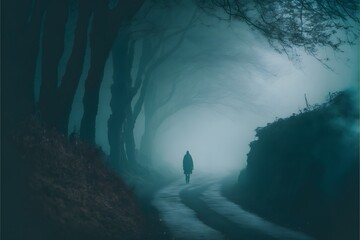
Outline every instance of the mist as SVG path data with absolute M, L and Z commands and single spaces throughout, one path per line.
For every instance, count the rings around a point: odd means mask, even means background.
M 168 167 L 177 174 L 181 174 L 180 167 L 183 154 L 188 150 L 194 154 L 197 171 L 225 174 L 232 171 L 238 171 L 246 166 L 246 155 L 249 150 L 249 144 L 255 137 L 255 129 L 275 120 L 276 118 L 287 117 L 305 107 L 304 93 L 310 104 L 319 104 L 325 101 L 329 93 L 353 88 L 357 96 L 359 71 L 357 64 L 359 60 L 359 45 L 345 46 L 342 53 L 335 53 L 329 49 L 321 49 L 320 54 L 330 59 L 326 66 L 315 58 L 308 55 L 300 49 L 296 49 L 297 59 L 292 59 L 275 51 L 261 34 L 250 29 L 248 25 L 235 21 L 220 20 L 199 10 L 191 3 L 177 3 L 176 8 L 165 6 L 156 9 L 147 18 L 153 29 L 178 29 L 183 27 L 196 15 L 195 20 L 186 31 L 184 40 L 173 55 L 156 68 L 151 81 L 158 94 L 149 97 L 158 98 L 167 94 L 173 86 L 176 90 L 169 101 L 157 111 L 169 111 L 161 109 L 178 108 L 176 112 L 166 119 L 156 131 L 156 137 L 153 141 L 153 159 L 158 168 L 164 169 Z M 100 94 L 99 111 L 96 122 L 96 141 L 106 153 L 109 153 L 109 145 L 107 137 L 107 122 L 111 113 L 109 105 L 111 97 L 111 87 L 114 68 L 111 55 L 106 64 Z M 89 48 L 88 48 L 81 82 L 75 98 L 69 124 L 69 132 L 79 128 L 83 111 L 82 106 L 84 79 L 89 67 Z M 144 112 L 142 111 L 136 122 L 134 133 L 136 148 L 140 150 L 141 140 L 144 131 Z M 165 49 L 175 44 L 176 39 L 170 39 L 165 44 Z M 69 32 L 74 31 L 73 21 L 68 23 Z M 143 30 L 148 27 L 135 25 L 135 30 Z M 139 61 L 139 51 L 134 56 L 134 62 Z M 134 65 L 133 73 L 138 66 Z
M 197 19 L 186 32 L 184 40 L 174 54 L 156 69 L 152 82 L 159 92 L 156 94 L 165 96 L 173 85 L 176 89 L 170 100 L 158 112 L 164 109 L 178 108 L 175 113 L 165 120 L 156 131 L 156 137 L 152 142 L 154 164 L 160 169 L 170 168 L 171 173 L 181 174 L 181 160 L 187 149 L 194 155 L 196 173 L 225 174 L 234 171 L 238 171 L 246 166 L 246 155 L 249 150 L 249 144 L 255 137 L 255 129 L 275 120 L 276 118 L 287 117 L 305 107 L 304 93 L 310 104 L 319 104 L 324 102 L 329 93 L 353 88 L 357 95 L 359 71 L 358 65 L 359 57 L 359 45 L 345 46 L 342 53 L 334 53 L 328 49 L 322 49 L 321 54 L 329 57 L 328 67 L 313 57 L 306 54 L 301 49 L 297 49 L 298 59 L 291 59 L 275 51 L 263 36 L 253 31 L 246 25 L 240 22 L 219 20 L 201 12 L 197 12 Z M 109 105 L 111 96 L 110 89 L 112 82 L 113 65 L 111 56 L 106 64 L 103 82 L 100 91 L 99 113 L 97 117 L 96 141 L 108 154 L 109 148 L 107 136 L 107 121 L 111 113 Z M 171 8 L 161 8 L 149 17 L 156 28 L 162 29 L 164 22 L 160 19 L 168 17 L 167 28 L 178 28 L 189 22 L 194 11 L 194 6 L 190 4 L 180 4 L 176 11 Z M 81 100 L 83 96 L 83 88 L 79 87 L 70 120 L 69 132 L 79 128 L 82 111 Z M 144 127 L 143 110 L 138 119 L 134 130 L 135 134 L 136 148 L 140 148 Z M 174 44 L 171 39 L 165 45 L 170 46 Z M 84 73 L 88 70 L 85 66 Z M 139 57 L 135 55 L 135 61 Z
M 200 14 L 198 21 L 186 33 L 185 39 L 173 57 L 158 67 L 153 79 L 158 91 L 162 91 L 165 97 L 172 85 L 176 85 L 176 89 L 169 101 L 158 110 L 159 114 L 172 108 L 178 108 L 156 130 L 156 136 L 152 143 L 154 149 L 152 158 L 156 167 L 181 176 L 182 157 L 188 149 L 193 156 L 196 173 L 225 174 L 240 170 L 246 166 L 246 156 L 249 151 L 249 143 L 255 139 L 255 129 L 273 121 L 278 118 L 287 117 L 306 107 L 304 94 L 311 105 L 324 103 L 330 93 L 352 88 L 357 96 L 359 71 L 358 65 L 359 57 L 359 45 L 344 47 L 344 52 L 335 54 L 328 49 L 322 49 L 320 54 L 330 57 L 327 67 L 313 57 L 305 54 L 301 49 L 297 49 L 298 59 L 292 60 L 285 55 L 281 55 L 272 48 L 263 36 L 256 32 L 250 30 L 248 26 L 241 23 L 217 20 L 205 14 Z M 144 116 L 140 115 L 136 123 L 135 136 L 137 148 L 141 146 L 141 138 L 144 128 Z M 189 21 L 189 12 L 193 12 L 192 6 L 183 6 L 183 14 L 178 14 L 176 19 L 172 19 L 174 25 Z M 106 150 L 105 140 L 100 141 Z M 171 9 L 167 14 L 172 16 Z
M 161 0 L 73 0 L 55 1 L 33 0 L 29 1 L 3 0 L 2 5 L 1 50 L 1 220 L 1 239 L 87 239 L 154 239 L 158 240 L 181 239 L 242 239 L 359 240 L 359 61 L 360 5 L 357 0 L 336 1 L 308 0 L 281 1 Z

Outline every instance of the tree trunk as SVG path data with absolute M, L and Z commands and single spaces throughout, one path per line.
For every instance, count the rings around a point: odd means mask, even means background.
M 95 143 L 95 128 L 96 118 L 98 110 L 99 96 L 99 91 L 101 84 L 103 76 L 105 64 L 107 59 L 107 55 L 102 52 L 91 54 L 92 57 L 90 70 L 87 77 L 85 87 L 85 93 L 83 101 L 84 109 L 84 114 L 81 121 L 80 135 L 82 138 L 90 143 Z M 97 52 L 97 50 L 94 51 Z
M 132 110 L 131 105 L 128 110 L 126 122 L 124 130 L 125 138 L 126 144 L 125 142 L 127 156 L 130 161 L 134 161 L 138 159 L 136 159 L 136 147 L 134 135 L 134 130 L 137 119 L 141 111 L 144 101 L 146 93 L 150 79 L 145 73 L 148 65 L 152 58 L 153 58 L 154 50 L 149 39 L 144 39 L 142 45 L 142 49 L 137 75 L 135 80 L 134 87 L 132 87 L 130 105 L 133 98 L 139 91 L 139 96 L 137 100 L 133 109 Z
M 135 121 L 132 115 L 133 114 L 129 114 L 126 120 L 125 126 L 124 128 L 124 132 L 125 146 L 127 158 L 129 162 L 130 165 L 136 165 L 136 146 L 135 142 L 134 133 Z
M 99 91 L 103 77 L 104 69 L 109 53 L 111 47 L 108 39 L 106 27 L 108 23 L 108 10 L 106 1 L 96 1 L 94 8 L 94 16 L 92 25 L 92 29 L 90 33 L 90 45 L 91 53 L 90 68 L 85 83 L 85 92 L 83 101 L 84 109 L 84 114 L 81 123 L 80 134 L 83 139 L 91 143 L 95 143 L 95 122 L 98 109 L 99 95 Z
M 107 2 L 102 0 L 97 0 L 95 6 L 95 10 L 93 23 L 93 27 L 90 38 L 91 54 L 91 61 L 90 68 L 85 85 L 85 93 L 83 101 L 84 107 L 84 114 L 81 123 L 80 133 L 81 137 L 91 143 L 95 143 L 95 122 L 98 109 L 99 95 L 99 91 L 103 76 L 105 64 L 117 35 L 117 34 L 122 23 L 131 19 L 143 4 L 144 0 L 129 0 L 125 2 L 119 1 L 117 6 L 111 10 L 108 9 Z
M 35 111 L 34 86 L 35 65 L 38 52 L 38 42 L 45 6 L 44 1 L 37 1 L 32 5 L 33 1 L 23 0 L 3 0 L 1 3 L 1 26 L 2 30 L 1 41 L 1 137 L 2 146 L 1 153 L 1 219 L 7 221 L 2 221 L 1 225 L 1 238 L 6 239 L 25 239 L 28 237 L 26 231 L 19 231 L 19 229 L 25 229 L 29 224 L 28 208 L 27 181 L 26 175 L 29 170 L 24 163 L 14 142 L 14 131 L 19 127 L 19 123 Z
M 135 125 L 137 118 L 141 111 L 143 104 L 145 96 L 146 91 L 149 83 L 150 78 L 144 76 L 149 63 L 153 57 L 154 50 L 151 45 L 151 41 L 144 39 L 142 43 L 142 48 L 140 60 L 137 73 L 136 78 L 134 82 L 134 86 L 132 88 L 131 69 L 133 60 L 134 50 L 134 42 L 128 46 L 124 45 L 128 39 L 121 39 L 123 47 L 118 49 L 118 51 L 114 51 L 114 58 L 118 58 L 123 55 L 127 54 L 128 58 L 126 60 L 128 65 L 128 69 L 123 69 L 123 79 L 128 81 L 123 84 L 122 89 L 126 89 L 126 93 L 117 92 L 113 91 L 114 103 L 117 103 L 116 98 L 117 94 L 124 94 L 128 95 L 128 99 L 126 101 L 126 105 L 123 106 L 123 109 L 114 106 L 113 111 L 125 110 L 126 112 L 125 121 L 116 121 L 119 125 L 123 124 L 122 130 L 123 128 L 122 136 L 125 141 L 126 158 L 129 163 L 129 165 L 134 166 L 136 163 L 136 147 L 134 135 L 134 131 Z M 137 100 L 133 109 L 131 105 L 133 99 L 137 94 L 139 91 L 139 96 Z M 109 134 L 113 132 L 109 127 Z M 118 67 L 115 63 L 114 68 Z M 129 47 L 129 50 L 126 50 L 126 47 Z M 126 64 L 122 65 L 126 67 Z
M 66 67 L 66 70 L 60 86 L 58 90 L 56 108 L 56 116 L 55 120 L 57 129 L 66 134 L 67 134 L 68 130 L 68 124 L 73 102 L 83 69 L 84 65 L 87 43 L 88 37 L 87 39 L 89 25 L 92 11 L 92 7 L 91 3 L 87 0 L 81 0 L 79 4 L 79 13 L 75 35 L 74 43 L 71 55 Z
M 39 102 L 39 107 L 42 119 L 47 123 L 53 126 L 54 124 L 54 114 L 56 109 L 54 107 L 58 82 L 58 68 L 60 60 L 64 51 L 64 47 L 65 29 L 68 16 L 68 0 L 58 1 L 54 0 L 49 2 L 44 25 L 44 31 L 42 41 L 43 46 L 42 57 L 42 78 Z
M 127 162 L 128 160 L 126 156 L 124 145 L 125 144 L 124 127 L 127 112 L 131 110 L 131 97 L 130 99 L 132 81 L 131 74 L 131 70 L 133 54 L 132 49 L 129 53 L 129 34 L 126 28 L 119 36 L 113 50 L 113 60 L 114 68 L 113 83 L 111 87 L 111 92 L 112 96 L 110 104 L 112 112 L 108 121 L 108 136 L 110 148 L 110 159 L 114 166 L 117 161 Z M 119 155 L 123 155 L 122 159 Z
M 44 0 L 39 0 L 35 2 L 33 7 L 31 7 L 31 1 L 15 1 L 7 0 L 2 3 L 2 26 L 4 35 L 2 38 L 2 89 L 7 89 L 1 93 L 3 117 L 2 124 L 6 124 L 6 131 L 10 130 L 17 126 L 18 122 L 23 120 L 27 116 L 35 112 L 34 83 L 34 79 L 39 46 L 39 39 L 43 17 L 46 5 Z

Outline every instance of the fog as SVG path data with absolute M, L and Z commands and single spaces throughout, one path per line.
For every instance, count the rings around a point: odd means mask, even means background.
M 224 174 L 239 170 L 246 166 L 246 155 L 249 151 L 249 143 L 255 139 L 255 129 L 273 121 L 278 117 L 287 117 L 305 107 L 304 93 L 310 104 L 320 104 L 324 102 L 329 92 L 333 92 L 351 88 L 358 90 L 358 46 L 354 46 L 344 49 L 344 53 L 334 54 L 325 48 L 321 54 L 330 55 L 329 69 L 313 57 L 307 55 L 298 50 L 300 57 L 299 61 L 290 61 L 287 56 L 281 55 L 274 51 L 261 36 L 251 31 L 245 26 L 238 23 L 218 22 L 208 27 L 198 26 L 187 34 L 187 44 L 183 44 L 177 55 L 179 59 L 186 58 L 196 66 L 200 66 L 192 56 L 184 56 L 184 53 L 197 52 L 207 53 L 200 57 L 206 62 L 206 66 L 179 79 L 181 85 L 176 92 L 177 96 L 192 98 L 193 93 L 203 90 L 201 97 L 205 103 L 195 103 L 178 112 L 166 120 L 157 131 L 156 138 L 154 142 L 154 158 L 160 169 L 162 162 L 173 168 L 174 173 L 181 174 L 182 157 L 188 149 L 193 156 L 195 167 L 195 173 L 215 173 Z M 164 65 L 161 74 L 166 76 L 169 67 Z M 141 121 L 138 121 L 137 130 L 141 132 Z
M 164 112 L 171 112 L 155 130 L 155 136 L 151 143 L 153 164 L 161 171 L 182 175 L 182 157 L 188 149 L 194 158 L 195 173 L 222 174 L 238 171 L 246 166 L 246 155 L 249 151 L 249 143 L 255 139 L 255 129 L 273 121 L 277 118 L 287 117 L 305 107 L 304 93 L 310 105 L 323 103 L 330 92 L 353 88 L 358 95 L 359 63 L 359 46 L 344 47 L 342 53 L 336 53 L 328 49 L 321 49 L 318 56 L 330 59 L 327 67 L 313 57 L 307 55 L 300 49 L 295 49 L 299 57 L 293 60 L 275 51 L 261 34 L 251 30 L 247 25 L 234 21 L 223 21 L 208 15 L 199 10 L 195 11 L 191 4 L 182 4 L 175 9 L 165 7 L 157 10 L 149 16 L 149 21 L 159 29 L 163 28 L 176 29 L 184 27 L 196 13 L 196 19 L 186 31 L 184 39 L 173 55 L 157 67 L 151 79 L 152 88 L 156 88 L 157 96 L 147 92 L 148 98 L 160 100 L 166 96 L 171 88 L 176 87 L 173 95 L 166 104 L 157 109 L 156 115 L 160 115 Z M 107 121 L 111 112 L 109 106 L 113 67 L 111 57 L 105 68 L 104 80 L 101 87 L 99 113 L 97 117 L 96 139 L 105 152 L 110 152 L 107 137 Z M 83 93 L 78 92 L 73 109 L 69 130 L 79 126 L 82 112 L 81 100 Z M 145 118 L 143 109 L 137 120 L 134 131 L 137 150 L 141 148 L 141 140 L 144 133 Z M 177 43 L 175 37 L 164 43 L 164 48 L 170 48 Z M 133 61 L 138 61 L 138 52 Z
M 341 1 L 179 0 L 110 0 L 20 1 L 4 0 L 3 26 L 4 51 L 2 141 L 6 147 L 1 161 L 5 217 L 4 236 L 20 239 L 104 239 L 294 239 L 308 240 L 359 239 L 359 111 L 360 5 L 354 0 Z
M 156 139 L 155 152 L 155 159 L 160 159 L 163 161 L 171 162 L 171 165 L 177 169 L 182 169 L 182 158 L 187 149 L 193 155 L 194 163 L 195 173 L 214 173 L 218 172 L 223 174 L 227 172 L 233 172 L 235 165 L 237 170 L 241 164 L 238 157 L 242 155 L 243 150 L 240 146 L 246 146 L 246 141 L 252 137 L 247 127 L 241 127 L 241 121 L 236 121 L 210 109 L 198 107 L 189 107 L 168 119 L 161 127 L 158 132 Z

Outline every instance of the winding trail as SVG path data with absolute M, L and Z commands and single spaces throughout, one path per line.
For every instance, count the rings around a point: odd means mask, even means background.
M 223 239 L 223 235 L 219 232 L 213 229 L 205 224 L 196 217 L 196 212 L 186 206 L 182 201 L 179 194 L 182 190 L 186 189 L 190 190 L 199 187 L 201 187 L 201 183 L 185 185 L 183 179 L 181 179 L 158 191 L 153 200 L 153 204 L 160 212 L 162 219 L 166 224 L 169 228 L 172 236 L 176 239 L 195 239 L 193 240 L 202 239 Z
M 288 229 L 267 221 L 256 215 L 244 210 L 238 205 L 221 196 L 221 178 L 201 177 L 194 177 L 188 185 L 184 184 L 184 179 L 179 179 L 160 190 L 155 194 L 152 204 L 159 210 L 161 218 L 169 229 L 171 236 L 175 239 L 207 239 L 211 240 L 224 239 L 258 240 L 310 240 L 312 238 L 302 233 Z

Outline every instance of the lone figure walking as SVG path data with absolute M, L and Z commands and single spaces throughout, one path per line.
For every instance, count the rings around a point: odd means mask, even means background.
M 190 180 L 190 174 L 192 173 L 193 169 L 193 161 L 192 157 L 189 152 L 190 151 L 187 151 L 183 159 L 183 168 L 185 176 L 185 180 L 186 184 L 188 184 Z

